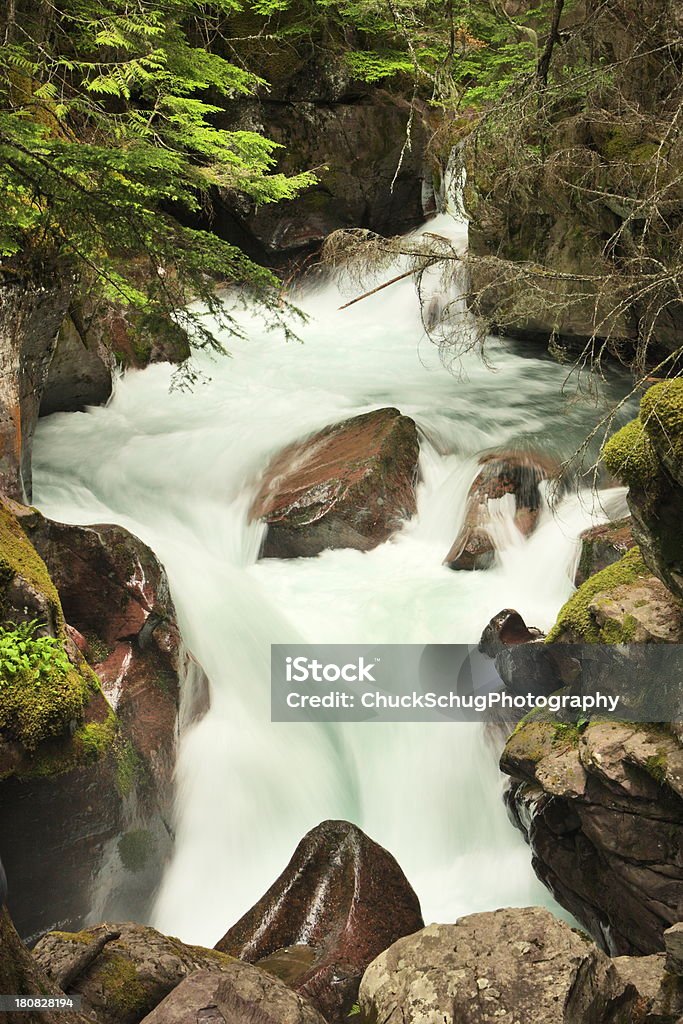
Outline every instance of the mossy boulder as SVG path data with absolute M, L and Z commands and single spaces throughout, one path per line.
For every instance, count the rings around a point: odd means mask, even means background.
M 23 507 L 0 496 L 0 624 L 4 623 L 0 640 L 4 655 L 0 660 L 0 779 L 15 774 L 31 774 L 37 764 L 44 773 L 49 762 L 48 749 L 62 748 L 58 760 L 68 755 L 67 748 L 74 746 L 74 736 L 88 715 L 89 705 L 93 705 L 90 716 L 96 719 L 100 691 L 98 678 L 75 646 L 67 629 L 59 593 L 45 563 L 22 529 L 17 515 Z
M 71 984 L 70 991 L 80 994 L 88 1011 L 99 1024 L 137 1024 L 186 977 L 200 969 L 222 974 L 233 962 L 232 957 L 214 950 L 186 944 L 175 938 L 166 936 L 147 926 L 128 922 L 105 927 L 112 933 L 118 933 L 118 937 L 107 943 L 97 957 Z M 104 928 L 93 928 L 74 933 L 58 931 L 49 933 L 39 940 L 33 951 L 36 962 L 50 978 L 57 979 L 63 976 L 82 955 L 84 947 L 93 947 Z
M 262 551 L 262 557 L 311 557 L 328 548 L 348 547 L 368 550 L 387 540 L 416 510 L 415 488 L 418 472 L 419 443 L 415 422 L 393 408 L 383 408 L 333 425 L 284 449 L 268 466 L 251 510 L 251 519 L 260 519 L 268 525 Z
M 11 502 L 0 502 L 0 595 L 4 618 L 40 620 L 35 635 L 20 653 L 36 670 L 9 673 L 0 666 L 0 832 L 10 889 L 10 906 L 21 935 L 32 936 L 58 923 L 78 927 L 91 905 L 94 884 L 106 913 L 114 906 L 122 917 L 145 914 L 158 882 L 159 865 L 168 854 L 171 841 L 166 824 L 171 814 L 178 721 L 179 672 L 184 674 L 189 657 L 182 649 L 165 573 L 149 548 L 117 526 L 74 527 L 49 521 L 34 509 Z M 16 629 L 10 634 L 10 643 L 22 641 Z
M 683 534 L 680 527 L 683 517 L 683 379 L 664 380 L 649 388 L 641 399 L 640 416 L 618 432 L 608 441 L 603 450 L 603 459 L 608 468 L 629 487 L 628 501 L 632 516 L 634 537 L 638 543 L 644 560 L 651 571 L 661 579 L 674 594 L 683 597 Z
M 620 560 L 588 578 L 560 610 L 555 624 L 548 635 L 546 643 L 581 643 L 680 642 L 683 637 L 683 606 L 651 572 L 643 560 L 640 549 L 635 545 Z

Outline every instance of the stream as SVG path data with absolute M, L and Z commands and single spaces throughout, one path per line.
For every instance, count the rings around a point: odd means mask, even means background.
M 179 750 L 175 856 L 165 869 L 151 924 L 186 941 L 211 945 L 258 899 L 283 869 L 302 835 L 326 817 L 352 820 L 395 855 L 419 896 L 426 921 L 448 921 L 474 911 L 534 903 L 554 907 L 552 897 L 534 877 L 528 849 L 507 818 L 495 756 L 479 724 L 270 723 L 270 643 L 476 643 L 487 621 L 502 608 L 515 607 L 531 625 L 547 628 L 570 593 L 579 533 L 623 508 L 623 489 L 598 494 L 572 485 L 527 541 L 509 532 L 491 570 L 454 573 L 441 564 L 461 525 L 478 455 L 493 448 L 533 447 L 565 460 L 628 385 L 616 371 L 600 385 L 599 400 L 564 384 L 569 370 L 527 345 L 491 339 L 487 366 L 474 351 L 449 367 L 423 329 L 414 284 L 408 278 L 340 312 L 338 308 L 352 293 L 331 281 L 293 296 L 309 317 L 296 342 L 266 331 L 255 310 L 237 312 L 247 338 L 225 338 L 231 358 L 197 356 L 196 363 L 208 379 L 189 392 L 170 390 L 172 368 L 165 364 L 125 373 L 107 407 L 48 417 L 38 424 L 34 460 L 34 503 L 51 518 L 74 523 L 117 522 L 151 545 L 168 572 L 183 636 L 211 680 L 211 709 L 183 735 Z M 330 423 L 389 404 L 415 419 L 422 435 L 418 513 L 395 537 L 368 553 L 335 549 L 312 559 L 257 561 L 264 527 L 248 520 L 249 506 L 268 460 L 285 445 Z M 464 240 L 466 228 L 444 213 L 427 227 Z

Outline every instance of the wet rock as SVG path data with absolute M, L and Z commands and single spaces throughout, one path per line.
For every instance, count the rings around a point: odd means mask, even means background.
M 630 516 L 620 520 L 597 526 L 583 532 L 580 537 L 581 549 L 575 579 L 575 583 L 577 587 L 594 574 L 619 561 L 634 544 L 631 521 Z
M 614 954 L 650 954 L 664 949 L 663 931 L 680 919 L 683 902 L 683 748 L 673 735 L 661 726 L 597 722 L 582 727 L 554 722 L 530 721 L 523 723 L 509 739 L 501 760 L 501 769 L 514 779 L 508 798 L 514 822 L 521 828 L 532 848 L 535 871 L 564 907 L 570 910 L 600 944 Z
M 262 557 L 311 557 L 328 548 L 349 547 L 368 550 L 387 540 L 416 510 L 415 486 L 418 469 L 419 443 L 414 422 L 394 408 L 385 408 L 335 424 L 283 450 L 270 464 L 251 510 L 251 518 L 265 521 L 268 528 L 262 551 Z
M 187 978 L 144 1019 L 144 1024 L 189 1024 L 196 1021 L 202 1024 L 284 1024 L 327 1024 L 306 999 L 294 992 L 278 979 L 246 963 L 233 963 L 219 974 L 213 971 L 198 970 Z
M 63 997 L 64 993 L 49 978 L 34 959 L 19 937 L 7 910 L 0 905 L 0 993 L 4 994 Z M 88 1018 L 79 1012 L 50 1010 L 41 1009 L 36 1011 L 25 1011 L 13 1013 L 3 1013 L 2 1020 L 10 1024 L 87 1024 Z
M 499 1020 L 529 1024 L 608 1024 L 629 1019 L 626 1015 L 636 1000 L 635 989 L 627 992 L 610 960 L 596 946 L 541 908 L 505 909 L 463 917 L 454 924 L 433 924 L 416 934 L 399 940 L 368 967 L 361 984 L 359 1002 L 365 1018 L 389 1024 L 434 1024 L 483 1024 Z
M 521 644 L 533 643 L 544 639 L 545 635 L 541 630 L 533 626 L 529 627 L 519 613 L 513 609 L 504 609 L 493 617 L 483 631 L 479 646 L 479 650 L 491 657 L 495 657 L 503 649 Z
M 478 650 L 495 660 L 496 669 L 507 690 L 515 694 L 525 695 L 531 692 L 537 694 L 549 694 L 558 688 L 562 683 L 553 647 L 544 644 L 545 634 L 535 626 L 528 627 L 520 614 L 515 609 L 504 609 L 492 618 L 482 634 Z
M 55 983 L 70 976 L 69 992 L 82 995 L 84 1005 L 97 1024 L 137 1024 L 188 976 L 198 971 L 210 971 L 219 975 L 232 966 L 233 959 L 214 950 L 186 944 L 177 939 L 166 936 L 150 927 L 132 923 L 123 923 L 84 930 L 78 933 L 52 932 L 40 939 L 33 951 L 34 959 Z M 85 950 L 92 948 L 97 952 L 99 936 L 107 930 L 116 937 L 102 947 L 94 960 L 78 971 Z
M 6 280 L 0 283 L 0 492 L 20 501 L 30 500 L 32 491 L 31 470 L 32 443 L 42 392 L 46 382 L 59 328 L 69 304 L 71 284 L 55 276 L 40 280 Z
M 511 503 L 514 526 L 524 537 L 530 535 L 536 527 L 542 504 L 540 483 L 556 475 L 558 469 L 550 460 L 527 453 L 490 453 L 480 459 L 478 472 L 468 494 L 464 523 L 444 561 L 452 569 L 475 570 L 488 568 L 494 562 L 496 522 L 504 529 L 504 504 Z
M 289 985 L 309 999 L 330 1023 L 344 1021 L 355 1000 L 360 980 L 367 965 L 400 936 L 412 933 L 423 926 L 418 899 L 394 858 L 355 826 L 343 821 L 326 821 L 307 834 L 297 848 L 287 868 L 259 902 L 222 937 L 216 948 L 281 974 L 284 968 Z M 302 946 L 309 947 L 313 957 L 306 957 Z M 298 947 L 285 954 L 286 947 Z
M 148 768 L 159 801 L 169 814 L 175 756 L 177 715 L 179 699 L 179 676 L 184 658 L 166 573 L 152 551 L 134 535 L 116 525 L 72 526 L 51 521 L 32 510 L 25 510 L 19 522 L 46 564 L 59 593 L 66 620 L 87 640 L 86 655 L 98 674 L 105 694 L 139 755 Z
M 85 680 L 83 707 L 60 733 L 43 739 L 29 751 L 7 729 L 0 734 L 0 829 L 3 857 L 11 885 L 10 907 L 20 933 L 28 938 L 53 927 L 78 927 L 88 912 L 117 917 L 145 915 L 158 882 L 159 870 L 171 846 L 173 776 L 178 728 L 179 676 L 200 671 L 180 642 L 165 574 L 152 552 L 128 532 L 115 526 L 73 527 L 51 522 L 27 507 L 7 502 L 0 510 L 0 571 L 0 602 L 11 619 L 19 616 L 10 606 L 17 578 L 40 594 L 52 617 L 45 626 L 63 638 L 66 650 Z M 100 675 L 96 677 L 84 660 L 84 656 Z

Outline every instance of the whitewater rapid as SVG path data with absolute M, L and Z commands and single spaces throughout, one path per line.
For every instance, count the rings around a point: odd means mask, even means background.
M 529 623 L 547 628 L 572 589 L 570 577 L 581 530 L 623 507 L 623 491 L 569 493 L 527 541 L 510 534 L 494 568 L 482 573 L 452 572 L 441 565 L 462 520 L 478 454 L 494 447 L 533 446 L 564 460 L 604 413 L 604 405 L 563 386 L 568 369 L 508 341 L 490 341 L 487 367 L 472 353 L 449 371 L 422 327 L 414 285 L 408 279 L 341 312 L 337 307 L 350 296 L 333 282 L 295 297 L 310 318 L 295 343 L 266 332 L 254 311 L 237 312 L 247 340 L 225 338 L 232 357 L 196 360 L 209 381 L 186 393 L 168 390 L 173 370 L 165 364 L 123 376 L 108 407 L 44 418 L 37 431 L 34 464 L 35 502 L 48 516 L 71 523 L 118 522 L 152 546 L 167 569 L 184 638 L 211 680 L 211 710 L 182 737 L 179 755 L 175 854 L 163 877 L 152 922 L 162 930 L 210 946 L 256 901 L 282 870 L 303 833 L 327 817 L 353 820 L 395 855 L 421 898 L 425 920 L 451 921 L 469 911 L 553 901 L 533 875 L 528 849 L 507 819 L 501 797 L 503 782 L 480 726 L 460 724 L 272 724 L 268 713 L 271 642 L 475 643 L 493 613 L 515 606 Z M 257 561 L 263 527 L 248 522 L 249 505 L 267 461 L 284 445 L 328 424 L 387 404 L 414 418 L 422 434 L 418 514 L 395 538 L 371 552 L 329 551 L 314 559 Z M 603 403 L 621 396 L 626 383 L 618 378 L 601 386 Z M 464 232 L 444 215 L 429 230 Z

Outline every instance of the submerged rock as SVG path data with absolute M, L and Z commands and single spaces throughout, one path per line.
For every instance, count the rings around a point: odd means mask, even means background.
M 468 494 L 464 523 L 444 561 L 451 569 L 475 570 L 488 568 L 493 562 L 495 555 L 495 518 L 502 520 L 501 504 L 508 496 L 513 505 L 512 520 L 517 531 L 525 537 L 531 534 L 536 527 L 542 504 L 539 484 L 557 474 L 557 468 L 550 460 L 528 453 L 490 453 L 479 460 L 480 468 Z
M 675 737 L 662 726 L 595 722 L 584 727 L 543 721 L 525 721 L 509 739 L 500 766 L 514 780 L 507 798 L 514 820 L 532 846 L 535 872 L 559 900 L 608 951 L 617 954 L 650 954 L 664 949 L 663 931 L 680 919 L 683 912 L 683 750 Z
M 137 1024 L 190 974 L 205 970 L 220 975 L 232 966 L 233 959 L 214 950 L 186 944 L 175 938 L 167 937 L 151 927 L 129 923 L 101 926 L 76 933 L 52 932 L 40 939 L 32 951 L 36 962 L 55 983 L 64 983 L 65 978 L 70 978 L 68 992 L 81 995 L 87 1012 L 99 1024 Z M 96 957 L 79 971 L 78 966 L 89 948 L 96 952 Z M 104 931 L 114 936 L 98 951 Z
M 415 486 L 418 470 L 419 443 L 415 423 L 393 408 L 385 408 L 335 424 L 285 449 L 270 463 L 251 509 L 251 519 L 262 519 L 268 526 L 262 552 L 263 557 L 311 557 L 328 548 L 350 547 L 368 551 L 387 540 L 416 510 Z
M 326 821 L 306 834 L 283 873 L 257 904 L 225 934 L 216 948 L 284 976 L 293 989 L 307 996 L 331 1024 L 344 1021 L 353 1005 L 365 967 L 383 950 L 401 936 L 412 933 L 423 926 L 418 899 L 395 859 L 354 825 L 343 821 Z M 300 947 L 309 947 L 308 957 Z
M 214 971 L 198 970 L 178 985 L 144 1020 L 144 1024 L 247 1024 L 326 1024 L 324 1019 L 305 998 L 294 992 L 277 978 L 246 963 L 233 963 L 219 974 Z
M 497 1020 L 530 1024 L 613 1024 L 634 1018 L 627 1016 L 629 1007 L 635 1006 L 637 993 L 625 994 L 625 986 L 609 959 L 592 943 L 542 908 L 521 908 L 474 914 L 460 919 L 454 924 L 435 924 L 396 942 L 370 965 L 361 984 L 359 1002 L 365 1020 L 378 1020 L 385 1024 L 463 1024 L 486 1024 Z

